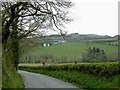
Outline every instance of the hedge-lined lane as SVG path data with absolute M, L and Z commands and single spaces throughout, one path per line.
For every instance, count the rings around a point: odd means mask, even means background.
M 21 70 L 24 70 L 30 72 L 38 73 L 48 75 L 55 78 L 62 80 L 66 82 L 69 82 L 76 86 L 80 88 L 118 88 L 118 84 L 119 86 L 118 81 L 119 80 L 118 76 L 120 77 L 120 75 L 114 75 L 114 76 L 106 78 L 107 77 L 97 77 L 89 74 L 85 74 L 75 71 L 67 71 L 63 70 L 59 71 L 47 70 L 34 69 L 30 68 L 21 68 Z
M 59 71 L 63 70 L 68 71 L 77 71 L 83 73 L 91 74 L 97 76 L 103 76 L 108 77 L 119 74 L 120 70 L 120 64 L 117 63 L 119 62 L 115 62 L 111 63 L 89 63 L 75 64 L 70 64 L 56 65 L 52 65 L 38 66 L 19 66 L 19 68 L 28 68 L 35 69 L 46 70 Z

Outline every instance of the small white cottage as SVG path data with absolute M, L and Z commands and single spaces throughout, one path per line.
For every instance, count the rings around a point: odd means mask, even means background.
M 45 42 L 43 45 L 44 46 L 46 46 Z
M 50 46 L 49 42 L 47 45 L 48 46 Z
M 43 46 L 47 47 L 45 46 L 50 46 L 50 44 L 48 42 L 47 44 L 45 43 L 44 42 Z

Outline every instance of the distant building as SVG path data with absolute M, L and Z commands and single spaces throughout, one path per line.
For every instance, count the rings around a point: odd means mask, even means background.
M 50 42 L 46 42 L 41 45 L 45 47 L 47 46 L 50 46 L 54 44 L 55 45 L 62 44 L 66 42 L 65 40 L 57 40 Z
M 59 43 L 56 42 L 52 44 L 56 45 Z
M 50 46 L 52 44 L 48 43 L 45 43 L 41 46 L 47 47 L 45 46 Z
M 47 45 L 48 46 L 50 46 L 49 42 Z
M 53 43 L 54 45 L 61 44 L 65 43 L 67 41 L 61 40 L 60 41 L 56 41 Z
M 46 46 L 46 43 L 44 43 L 43 46 Z

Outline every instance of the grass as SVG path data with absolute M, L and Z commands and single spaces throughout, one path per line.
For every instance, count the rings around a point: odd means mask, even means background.
M 2 45 L 0 43 L 0 90 L 1 90 L 2 86 Z
M 81 43 L 77 43 L 73 42 L 75 43 L 66 43 L 58 45 L 53 45 L 49 47 L 40 47 L 42 46 L 32 49 L 29 54 L 34 55 L 39 55 L 49 53 L 47 54 L 52 54 L 56 56 L 80 56 L 85 52 L 88 47 L 92 47 L 93 48 L 94 47 L 103 49 L 106 53 L 109 53 L 118 52 L 118 47 L 110 46 L 111 45 L 96 44 Z
M 15 89 L 19 88 L 23 88 L 23 83 L 22 76 L 17 72 L 13 66 L 13 64 L 12 64 L 10 55 L 6 55 L 8 59 L 9 60 L 7 60 L 3 58 L 2 63 L 2 86 L 3 90 L 5 87 L 5 89 L 12 88 L 17 88 Z M 4 57 L 4 54 L 3 55 Z
M 73 83 L 71 84 L 75 85 L 80 88 L 118 88 L 118 75 L 113 76 L 108 78 L 102 77 L 96 77 L 92 75 L 88 74 L 84 74 L 79 72 L 73 71 L 56 71 L 44 70 L 34 69 L 24 68 L 20 68 L 23 70 L 36 73 L 39 73 L 51 76 L 58 79 L 68 82 Z
M 117 41 L 109 43 L 105 43 L 107 44 L 110 45 L 108 44 L 113 45 L 118 45 L 120 42 L 120 40 Z
M 2 86 L 2 60 L 0 55 L 0 90 L 1 90 Z
M 19 66 L 40 66 L 44 64 L 36 63 L 29 63 L 25 64 L 21 63 L 23 64 L 19 64 Z
M 9 68 L 5 71 L 3 71 L 2 78 L 2 88 L 23 88 L 23 85 L 22 76 L 19 74 L 14 70 L 10 68 Z

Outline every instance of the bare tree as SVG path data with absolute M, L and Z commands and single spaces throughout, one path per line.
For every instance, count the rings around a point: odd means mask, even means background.
M 9 2 L 2 2 L 2 36 L 4 52 L 8 52 L 10 51 L 14 54 L 13 56 L 13 60 L 14 62 L 19 59 L 19 54 L 18 56 L 19 48 L 19 41 L 24 38 L 27 37 L 35 36 L 40 36 L 44 35 L 42 33 L 43 31 L 48 29 L 60 32 L 62 36 L 63 34 L 67 32 L 64 32 L 61 27 L 63 27 L 65 23 L 67 23 L 72 20 L 67 17 L 68 13 L 67 9 L 71 7 L 72 5 L 73 4 L 69 1 L 59 0 L 50 0 L 46 1 L 40 0 L 37 2 L 15 2 L 17 1 Z
M 3 35 L 3 40 L 6 40 L 7 38 L 13 30 L 12 27 L 16 28 L 19 34 L 19 38 L 21 39 L 21 38 L 33 35 L 40 35 L 41 30 L 46 29 L 56 30 L 54 29 L 57 28 L 62 34 L 62 31 L 60 27 L 64 25 L 62 24 L 69 22 L 67 21 L 71 21 L 70 20 L 67 16 L 68 13 L 66 9 L 72 6 L 71 2 L 66 2 L 62 0 L 60 3 L 58 0 L 55 2 L 50 1 L 46 2 L 41 1 L 39 2 L 3 2 L 2 5 L 2 17 Z

